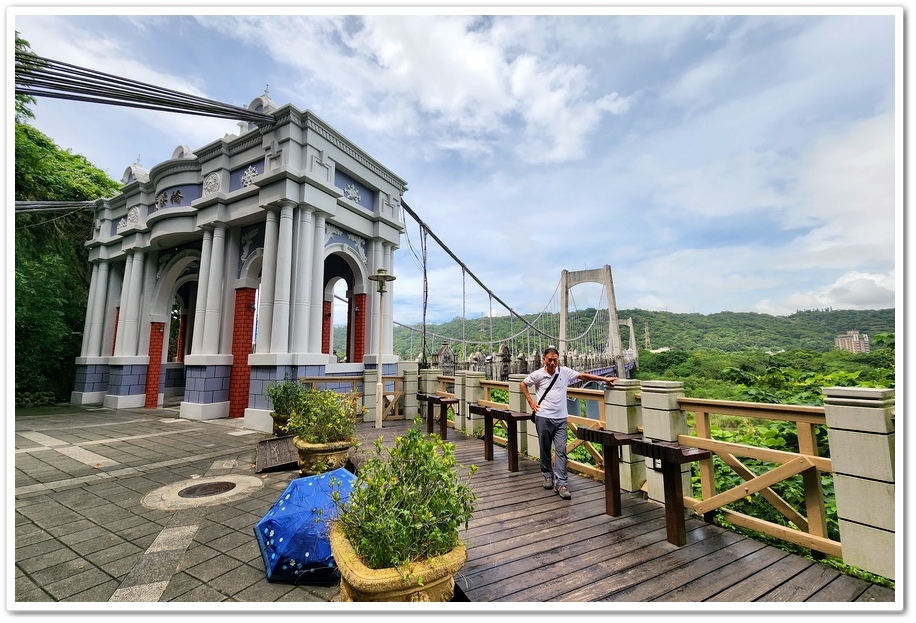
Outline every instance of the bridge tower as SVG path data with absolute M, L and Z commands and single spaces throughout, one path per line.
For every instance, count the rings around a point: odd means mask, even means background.
M 560 293 L 560 312 L 559 343 L 558 348 L 562 362 L 568 352 L 568 338 L 567 333 L 569 309 L 569 291 L 572 287 L 584 283 L 597 283 L 604 286 L 607 298 L 608 316 L 608 336 L 605 354 L 614 360 L 618 376 L 626 379 L 626 354 L 622 344 L 620 333 L 620 322 L 618 317 L 611 268 L 608 264 L 601 268 L 578 271 L 563 270 L 561 274 Z M 632 319 L 629 319 L 630 337 L 632 343 Z

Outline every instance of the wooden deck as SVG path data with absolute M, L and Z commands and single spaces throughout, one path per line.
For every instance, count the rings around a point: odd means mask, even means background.
M 448 441 L 454 442 L 459 463 L 480 466 L 471 481 L 479 500 L 472 520 L 462 536 L 468 548 L 468 562 L 455 578 L 460 594 L 471 602 L 809 602 L 814 610 L 828 602 L 858 602 L 852 609 L 893 610 L 895 591 L 841 573 L 829 567 L 783 551 L 697 519 L 687 520 L 687 544 L 681 548 L 666 542 L 664 505 L 644 499 L 641 494 L 623 494 L 621 517 L 606 516 L 603 483 L 570 473 L 571 501 L 561 500 L 553 491 L 543 489 L 538 462 L 519 456 L 519 472 L 509 472 L 506 448 L 496 446 L 493 461 L 484 461 L 483 441 L 448 430 Z M 358 432 L 367 446 L 381 434 L 387 445 L 410 425 L 409 421 L 386 421 L 382 429 L 363 423 Z

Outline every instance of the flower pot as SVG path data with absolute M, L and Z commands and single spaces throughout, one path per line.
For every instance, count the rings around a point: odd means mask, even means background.
M 301 476 L 306 476 L 319 474 L 346 466 L 349 450 L 355 441 L 352 440 L 324 443 L 309 443 L 294 435 L 293 441 L 298 453 L 297 462 Z
M 332 554 L 340 575 L 340 600 L 359 602 L 450 602 L 454 595 L 454 576 L 467 562 L 467 551 L 465 545 L 460 545 L 451 551 L 425 561 L 412 563 L 404 568 L 372 569 L 364 565 L 341 529 L 332 523 L 329 537 Z

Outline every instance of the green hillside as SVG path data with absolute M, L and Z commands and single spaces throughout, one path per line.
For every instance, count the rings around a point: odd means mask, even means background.
M 621 322 L 632 317 L 638 349 L 646 349 L 646 330 L 648 326 L 649 345 L 652 349 L 667 348 L 678 350 L 718 350 L 723 352 L 802 350 L 825 352 L 834 349 L 834 338 L 853 329 L 873 337 L 878 333 L 895 333 L 895 310 L 820 310 L 802 311 L 786 316 L 739 312 L 721 312 L 713 314 L 683 314 L 632 309 L 618 310 Z M 496 346 L 508 336 L 519 333 L 524 324 L 516 318 L 504 316 L 491 319 L 464 320 L 457 318 L 445 323 L 427 325 L 427 354 L 438 348 L 444 336 L 455 343 L 463 340 L 492 340 Z M 422 340 L 421 326 L 417 325 L 415 331 L 396 325 L 394 333 L 394 351 L 404 359 L 415 359 L 419 353 Z M 590 323 L 595 313 L 593 308 L 571 314 L 570 327 Z M 606 343 L 606 333 L 598 331 L 594 338 L 596 348 Z M 607 312 L 602 309 L 596 326 L 607 327 Z M 335 334 L 335 344 L 343 343 L 343 329 L 338 327 L 339 337 Z M 627 330 L 622 326 L 621 335 L 626 348 L 628 340 Z M 533 315 L 526 319 L 533 321 Z

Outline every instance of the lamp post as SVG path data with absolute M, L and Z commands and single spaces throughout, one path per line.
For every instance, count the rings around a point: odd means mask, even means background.
M 378 268 L 376 274 L 368 276 L 368 279 L 377 283 L 377 290 L 379 294 L 378 323 L 378 329 L 377 372 L 376 401 L 376 419 L 375 428 L 382 428 L 383 402 L 383 395 L 384 389 L 382 377 L 382 342 L 383 320 L 383 296 L 387 289 L 387 282 L 397 279 L 392 275 L 388 275 L 386 268 Z

